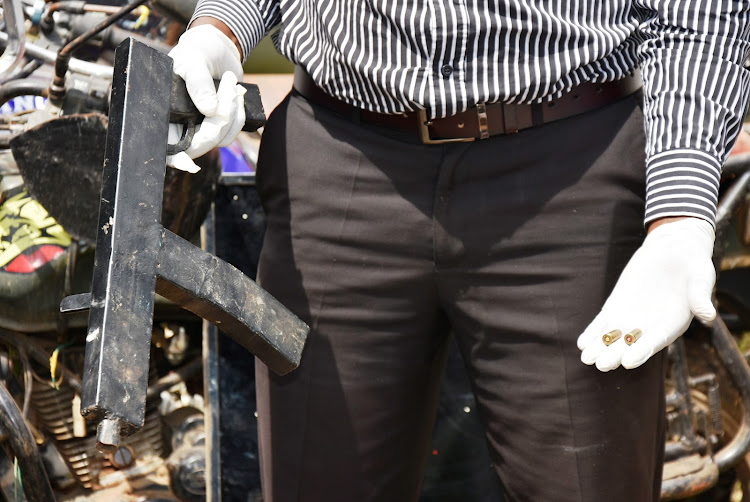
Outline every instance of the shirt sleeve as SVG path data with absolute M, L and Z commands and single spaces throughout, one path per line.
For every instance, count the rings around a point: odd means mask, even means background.
M 644 81 L 647 178 L 645 223 L 667 216 L 697 216 L 714 224 L 721 168 L 742 126 L 750 85 L 750 72 L 742 66 L 750 49 L 750 2 L 746 0 L 636 0 L 638 8 L 643 10 L 645 20 L 641 27 L 645 39 L 640 48 Z
M 258 43 L 280 20 L 279 0 L 199 0 L 191 20 L 201 16 L 213 17 L 225 23 L 237 38 L 242 49 L 242 55 L 243 61 L 251 51 Z

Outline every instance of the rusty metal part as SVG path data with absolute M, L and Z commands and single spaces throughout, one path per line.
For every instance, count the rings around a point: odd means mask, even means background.
M 700 387 L 704 388 L 705 402 L 711 421 L 711 430 L 717 439 L 722 437 L 724 433 L 724 427 L 722 413 L 722 407 L 719 380 L 714 372 L 709 372 L 689 379 L 690 385 L 693 389 Z
M 68 43 L 58 51 L 57 57 L 55 63 L 55 74 L 54 79 L 49 91 L 49 99 L 59 107 L 65 95 L 65 76 L 70 65 L 72 54 L 77 48 L 109 26 L 128 14 L 136 8 L 147 2 L 147 0 L 135 0 L 127 4 L 82 35 L 76 38 Z
M 674 385 L 674 392 L 667 395 L 667 403 L 674 409 L 674 421 L 676 428 L 674 432 L 679 436 L 679 442 L 686 452 L 695 453 L 699 452 L 704 445 L 699 435 L 697 435 L 693 425 L 693 408 L 690 389 L 685 343 L 683 338 L 679 338 L 667 348 L 671 369 L 671 374 Z
M 55 446 L 78 483 L 84 487 L 91 489 L 99 487 L 99 479 L 120 468 L 112 462 L 113 459 L 97 451 L 93 427 L 89 427 L 85 437 L 78 437 L 74 430 L 75 413 L 80 413 L 72 405 L 76 391 L 68 385 L 66 376 L 57 390 L 50 385 L 35 385 L 32 394 L 33 407 L 39 418 L 43 430 L 54 439 Z M 126 448 L 133 452 L 134 458 L 160 457 L 164 450 L 161 418 L 157 406 L 157 400 L 148 402 L 143 430 L 132 436 L 123 439 L 120 448 Z
M 662 480 L 661 495 L 661 501 L 679 500 L 699 494 L 716 484 L 719 474 L 718 468 L 709 457 L 704 457 L 696 454 L 665 463 Z
M 720 266 L 721 270 L 728 270 L 740 268 L 750 268 L 750 255 L 744 254 L 729 256 L 724 256 L 721 261 Z
M 602 338 L 603 343 L 608 346 L 612 344 L 622 336 L 622 331 L 618 329 L 615 329 L 603 335 Z
M 627 345 L 631 345 L 637 341 L 641 336 L 643 332 L 639 329 L 634 329 L 625 335 L 624 340 Z
M 732 379 L 737 391 L 741 394 L 743 403 L 750 402 L 750 366 L 739 348 L 734 338 L 721 317 L 717 316 L 710 325 L 712 342 L 719 358 Z M 721 448 L 714 456 L 714 460 L 722 472 L 734 467 L 745 455 L 750 445 L 750 407 L 745 406 L 739 429 L 730 442 Z
M 716 482 L 719 473 L 733 468 L 743 459 L 750 445 L 750 407 L 744 407 L 742 421 L 736 433 L 730 441 L 719 449 L 712 458 L 698 454 L 699 444 L 692 441 L 696 438 L 693 431 L 692 416 L 687 413 L 691 408 L 688 382 L 678 378 L 675 385 L 683 399 L 672 399 L 672 404 L 678 408 L 678 419 L 683 420 L 681 445 L 685 454 L 694 453 L 666 463 L 662 486 L 662 500 L 678 500 L 700 493 L 711 487 Z M 750 366 L 737 345 L 736 341 L 719 315 L 710 325 L 710 331 L 712 342 L 720 361 L 729 374 L 744 403 L 750 401 Z M 682 374 L 684 370 L 684 347 L 679 338 L 670 348 L 670 359 L 674 373 Z
M 110 15 L 119 12 L 120 7 L 112 5 L 104 5 L 80 3 L 80 5 L 71 6 L 69 2 L 53 2 L 48 5 L 46 13 L 44 17 L 47 21 L 52 21 L 52 17 L 55 12 L 59 10 L 64 10 L 75 14 L 79 14 L 85 12 L 94 12 L 108 14 Z M 131 11 L 135 15 L 141 15 L 144 8 L 140 7 Z

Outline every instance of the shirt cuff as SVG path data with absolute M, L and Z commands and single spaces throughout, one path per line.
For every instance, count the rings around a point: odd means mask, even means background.
M 254 2 L 242 2 L 235 0 L 202 0 L 198 4 L 190 22 L 199 17 L 210 17 L 218 19 L 227 25 L 237 38 L 242 50 L 242 56 L 243 62 L 254 47 L 258 44 L 265 34 L 265 26 L 260 11 Z
M 644 223 L 647 225 L 658 218 L 678 216 L 689 216 L 701 218 L 715 226 L 721 167 L 721 163 L 713 157 L 701 151 L 684 149 L 663 151 L 647 159 L 646 203 Z

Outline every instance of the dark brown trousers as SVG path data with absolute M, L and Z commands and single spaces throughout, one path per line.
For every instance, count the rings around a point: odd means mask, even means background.
M 279 378 L 259 364 L 257 374 L 262 479 L 266 502 L 415 502 L 428 449 L 448 337 L 454 335 L 467 367 L 495 468 L 509 501 L 592 501 L 650 502 L 658 500 L 664 439 L 663 352 L 638 369 L 603 373 L 580 362 L 576 339 L 599 310 L 625 264 L 643 238 L 644 144 L 639 97 L 634 96 L 597 111 L 510 135 L 469 143 L 422 146 L 414 135 L 358 123 L 311 104 L 293 93 L 272 115 L 264 133 L 257 181 L 269 222 L 259 269 L 259 283 L 313 328 L 299 370 Z

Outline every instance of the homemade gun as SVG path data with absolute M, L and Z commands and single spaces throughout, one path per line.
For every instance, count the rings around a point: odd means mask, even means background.
M 204 251 L 164 228 L 160 221 L 165 174 L 169 122 L 187 122 L 187 138 L 199 117 L 181 82 L 173 77 L 171 57 L 132 39 L 127 39 L 116 50 L 106 143 L 92 292 L 66 297 L 61 304 L 62 313 L 89 309 L 81 402 L 81 414 L 97 423 L 97 446 L 103 451 L 114 450 L 122 438 L 139 430 L 144 422 L 154 302 L 157 293 L 214 324 L 223 332 L 255 355 L 277 373 L 284 374 L 298 366 L 309 328 L 269 294 L 231 265 Z M 257 86 L 249 86 L 245 97 L 247 118 L 244 130 L 255 130 L 265 122 Z M 176 146 L 170 145 L 170 154 L 188 144 L 184 139 Z

